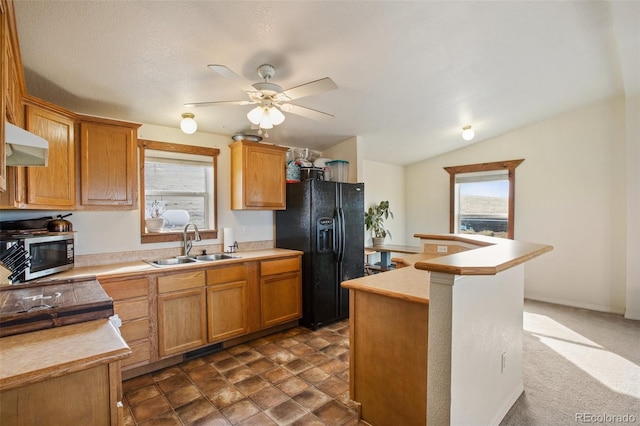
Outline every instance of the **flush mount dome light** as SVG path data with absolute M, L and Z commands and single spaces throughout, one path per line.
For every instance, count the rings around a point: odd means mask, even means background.
M 475 133 L 473 129 L 472 130 L 471 125 L 467 125 L 462 128 L 463 132 L 462 133 L 462 137 L 465 141 L 469 141 L 473 139 L 475 135 Z
M 194 114 L 190 113 L 183 113 L 182 115 L 182 119 L 180 123 L 180 127 L 182 131 L 186 134 L 194 134 L 197 129 L 197 123 L 194 119 Z

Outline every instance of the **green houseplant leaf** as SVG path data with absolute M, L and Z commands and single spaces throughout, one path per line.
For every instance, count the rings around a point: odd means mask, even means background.
M 371 230 L 375 238 L 385 238 L 388 234 L 391 239 L 391 235 L 390 231 L 384 228 L 384 221 L 390 217 L 393 218 L 393 214 L 390 210 L 388 199 L 387 201 L 382 201 L 378 204 L 371 205 L 365 212 L 364 222 L 367 231 Z

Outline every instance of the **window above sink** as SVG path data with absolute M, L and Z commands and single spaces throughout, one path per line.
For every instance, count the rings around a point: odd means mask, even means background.
M 209 239 L 217 238 L 217 225 L 216 162 L 219 149 L 146 140 L 139 139 L 138 143 L 140 154 L 140 209 L 141 243 L 176 241 L 182 241 L 184 225 L 192 222 L 198 226 L 202 238 Z M 160 216 L 160 228 L 150 225 L 151 211 Z

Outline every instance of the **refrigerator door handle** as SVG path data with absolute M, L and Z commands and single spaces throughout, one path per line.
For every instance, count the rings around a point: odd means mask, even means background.
M 340 251 L 339 262 L 342 262 L 343 260 L 346 247 L 346 230 L 344 212 L 342 208 L 339 208 L 339 214 L 340 220 L 339 227 L 340 225 L 341 242 Z
M 343 236 L 341 231 L 340 220 L 341 222 L 340 212 L 337 207 L 334 213 L 334 230 L 333 234 L 334 240 L 333 248 L 335 261 L 340 263 L 341 259 L 341 254 L 342 242 Z

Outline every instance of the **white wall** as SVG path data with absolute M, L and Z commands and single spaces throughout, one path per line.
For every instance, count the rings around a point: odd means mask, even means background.
M 640 259 L 640 128 L 640 95 L 633 98 L 627 98 L 626 103 L 626 166 L 627 174 L 626 178 L 627 190 L 627 260 L 626 295 L 626 305 L 625 318 L 640 320 L 640 263 L 637 259 Z
M 347 182 L 352 183 L 358 183 L 359 174 L 358 169 L 358 137 L 352 137 L 330 148 L 324 150 L 322 156 L 334 160 L 344 160 L 349 162 L 349 169 Z
M 388 200 L 390 204 L 390 209 L 394 215 L 393 219 L 390 218 L 384 222 L 384 227 L 391 232 L 392 238 L 386 237 L 385 244 L 405 245 L 406 244 L 418 245 L 419 240 L 412 238 L 408 240 L 405 233 L 405 215 L 404 168 L 399 166 L 367 160 L 362 160 L 362 180 L 365 184 L 365 210 L 372 204 L 377 204 L 381 201 Z M 365 233 L 365 245 L 372 245 L 371 234 L 371 230 Z
M 459 276 L 432 272 L 430 295 L 427 407 L 427 423 L 459 425 L 498 425 L 523 390 L 522 360 L 523 288 L 525 265 L 519 265 L 494 275 L 482 276 Z M 503 353 L 506 361 L 502 368 Z
M 217 162 L 218 194 L 218 229 L 229 227 L 234 228 L 234 236 L 237 242 L 274 240 L 273 211 L 230 211 L 230 152 L 228 145 L 233 141 L 226 136 L 197 132 L 191 135 L 186 135 L 178 129 L 145 124 L 139 128 L 138 138 L 216 148 L 220 150 Z M 71 221 L 76 232 L 76 255 L 111 253 L 138 251 L 182 246 L 180 242 L 140 244 L 140 224 L 139 209 L 130 211 L 73 211 L 73 216 L 66 218 Z M 23 211 L 2 211 L 2 220 L 11 220 L 15 218 L 35 218 L 68 212 L 42 211 Z M 218 239 L 195 242 L 195 246 L 222 243 L 222 231 Z M 247 234 L 243 233 L 246 226 Z
M 515 131 L 435 158 L 406 167 L 405 181 L 407 197 L 406 209 L 407 237 L 419 232 L 447 233 L 449 228 L 449 176 L 442 167 L 522 158 L 526 160 L 516 169 L 515 239 L 554 245 L 554 250 L 547 255 L 528 263 L 525 269 L 525 297 L 599 310 L 623 313 L 625 309 L 626 255 L 627 240 L 625 166 L 634 167 L 625 159 L 625 99 L 601 101 L 536 124 Z M 481 138 L 481 128 L 476 133 Z

